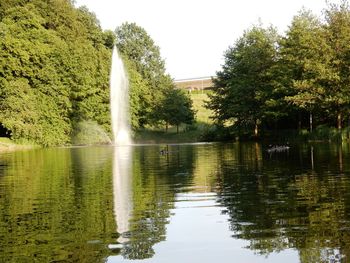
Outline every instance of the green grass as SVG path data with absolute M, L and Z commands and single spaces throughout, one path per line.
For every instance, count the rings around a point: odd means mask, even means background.
M 9 138 L 5 137 L 0 137 L 0 152 L 17 150 L 24 149 L 28 149 L 39 146 L 34 145 L 29 142 L 25 140 L 22 140 L 18 142 L 15 142 Z
M 11 139 L 4 137 L 0 137 L 0 152 L 5 151 L 12 150 L 17 147 L 17 144 L 12 141 Z
M 205 101 L 208 101 L 209 99 L 208 95 L 208 91 L 205 91 L 201 92 L 192 92 L 190 95 L 191 98 L 193 102 L 193 107 L 196 112 L 196 121 L 200 123 L 203 123 L 212 124 L 212 120 L 211 120 L 210 116 L 212 116 L 212 111 L 204 107 Z
M 11 139 L 10 139 L 6 137 L 0 137 L 0 144 L 14 144 Z
M 182 143 L 195 142 L 199 141 L 200 135 L 200 131 L 198 130 L 192 130 L 182 131 L 178 133 L 174 132 L 173 130 L 166 132 L 163 130 L 149 130 L 145 129 L 137 132 L 134 135 L 134 142 L 137 143 Z

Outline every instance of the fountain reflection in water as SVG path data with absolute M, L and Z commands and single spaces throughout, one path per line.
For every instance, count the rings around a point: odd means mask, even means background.
M 132 195 L 131 162 L 132 152 L 132 148 L 129 146 L 123 146 L 121 147 L 114 147 L 113 170 L 113 185 L 114 207 L 114 212 L 117 225 L 117 231 L 120 235 L 117 241 L 120 243 L 124 243 L 128 241 L 127 235 L 129 230 L 129 220 L 131 217 L 133 208 Z
M 129 93 L 128 80 L 126 72 L 121 58 L 119 55 L 116 47 L 114 47 L 112 55 L 112 62 L 110 78 L 110 98 L 111 116 L 111 120 L 113 136 L 113 140 L 114 144 L 119 145 L 130 145 L 131 143 L 130 133 L 129 114 Z

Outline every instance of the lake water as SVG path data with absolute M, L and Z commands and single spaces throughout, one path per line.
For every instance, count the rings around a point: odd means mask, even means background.
M 350 144 L 319 144 L 291 145 L 289 152 L 267 153 L 267 146 L 256 143 L 229 143 L 225 144 L 143 145 L 130 147 L 94 147 L 41 149 L 0 154 L 0 262 L 109 262 L 221 262 L 350 262 Z M 166 146 L 167 153 L 159 154 Z

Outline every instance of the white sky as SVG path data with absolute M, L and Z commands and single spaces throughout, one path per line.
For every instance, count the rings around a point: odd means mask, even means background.
M 263 25 L 267 26 L 271 24 L 277 27 L 280 33 L 285 32 L 293 17 L 303 7 L 310 9 L 317 15 L 321 15 L 323 10 L 326 6 L 326 0 L 205 0 L 76 0 L 77 6 L 86 5 L 90 11 L 95 13 L 100 22 L 103 29 L 109 29 L 113 30 L 124 22 L 134 22 L 145 29 L 160 48 L 162 57 L 165 61 L 167 70 L 174 79 L 178 79 L 207 76 L 214 76 L 216 71 L 220 70 L 223 63 L 223 53 L 229 46 L 234 44 L 236 39 L 242 36 L 243 31 L 262 20 Z

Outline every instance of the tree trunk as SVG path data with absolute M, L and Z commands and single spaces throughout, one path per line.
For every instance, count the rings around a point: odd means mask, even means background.
M 168 122 L 166 122 L 166 134 L 168 131 Z
M 339 168 L 340 172 L 343 172 L 343 163 L 342 148 L 342 144 L 340 144 L 338 151 L 339 164 Z
M 299 111 L 298 116 L 298 130 L 300 133 L 301 129 L 301 114 Z
M 350 115 L 348 118 L 348 128 L 347 131 L 348 129 L 347 135 L 347 139 L 350 140 Z
M 313 116 L 311 111 L 310 113 L 309 119 L 310 127 L 310 132 L 314 131 L 313 130 Z
M 311 148 L 310 154 L 311 156 L 310 155 L 311 163 L 311 167 L 313 171 L 314 169 L 314 150 L 312 145 Z
M 337 126 L 338 130 L 341 130 L 342 128 L 342 113 L 340 112 L 338 112 L 337 117 Z
M 177 133 L 179 133 L 179 125 L 177 125 Z

